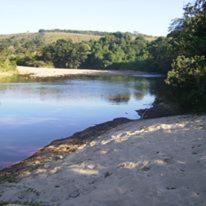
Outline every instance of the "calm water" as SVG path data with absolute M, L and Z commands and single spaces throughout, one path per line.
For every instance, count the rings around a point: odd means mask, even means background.
M 112 78 L 93 78 L 65 80 L 61 80 L 49 82 L 0 83 L 0 167 L 4 167 L 10 164 L 24 159 L 41 147 L 46 145 L 55 139 L 62 138 L 69 136 L 75 132 L 82 130 L 90 126 L 120 117 L 125 117 L 133 119 L 139 118 L 135 110 L 150 107 L 156 96 L 151 93 L 153 80 L 142 78 L 110 77 Z

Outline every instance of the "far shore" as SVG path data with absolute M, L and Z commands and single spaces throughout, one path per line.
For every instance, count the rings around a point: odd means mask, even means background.
M 17 70 L 19 74 L 19 75 L 28 76 L 31 78 L 36 79 L 36 78 L 40 79 L 51 78 L 58 78 L 78 76 L 102 76 L 121 75 L 141 77 L 159 77 L 162 75 L 156 74 L 152 74 L 144 72 L 131 70 L 124 70 L 126 71 L 120 70 L 104 70 L 84 69 L 74 69 L 46 68 L 41 67 L 37 68 L 33 67 L 17 66 Z
M 0 72 L 0 79 L 8 78 L 13 76 L 16 75 L 17 75 L 17 71 L 15 70 L 11 70 L 13 71 L 6 71 Z

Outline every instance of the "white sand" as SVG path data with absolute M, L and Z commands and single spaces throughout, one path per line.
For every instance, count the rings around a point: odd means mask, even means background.
M 113 129 L 100 136 L 95 140 L 83 146 L 73 153 L 69 155 L 64 159 L 47 163 L 43 167 L 33 171 L 25 176 L 17 183 L 5 183 L 0 185 L 0 201 L 14 201 L 39 203 L 45 206 L 150 206 L 206 206 L 206 116 L 177 116 L 171 117 L 138 121 L 127 123 Z
M 122 75 L 133 76 L 152 77 L 158 77 L 161 75 L 156 75 L 148 74 L 144 72 L 134 71 L 119 71 L 103 70 L 99 70 L 79 69 L 65 69 L 45 68 L 41 68 L 27 67 L 19 66 L 18 65 L 17 70 L 20 75 L 28 75 L 33 78 L 43 78 L 62 77 L 69 77 L 77 75 L 86 75 L 90 76 L 101 75 L 109 75 L 107 76 L 114 75 Z

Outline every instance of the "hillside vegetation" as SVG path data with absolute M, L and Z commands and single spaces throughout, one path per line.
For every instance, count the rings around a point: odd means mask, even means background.
M 98 40 L 102 37 L 101 36 L 89 34 L 80 34 L 64 32 L 47 32 L 43 33 L 28 33 L 14 34 L 4 35 L 0 35 L 0 41 L 5 40 L 22 41 L 32 41 L 32 40 L 41 36 L 43 39 L 47 44 L 55 42 L 60 39 L 69 40 L 71 40 L 75 42 L 88 41 L 94 40 Z
M 69 30 L 61 30 L 55 29 L 57 30 L 39 30 L 39 32 L 37 33 L 22 33 L 14 34 L 0 35 L 0 41 L 11 41 L 9 40 L 18 41 L 31 41 L 34 39 L 38 38 L 39 36 L 48 44 L 55 42 L 62 39 L 67 40 L 71 40 L 74 42 L 78 42 L 87 41 L 85 42 L 92 41 L 97 41 L 101 39 L 99 38 L 112 33 L 107 32 L 89 31 Z M 150 42 L 155 40 L 159 37 L 149 35 L 141 34 L 133 34 L 131 33 L 135 39 L 135 36 L 139 36 L 139 35 L 143 36 L 146 40 Z
M 144 56 L 146 45 L 156 39 L 156 37 L 135 33 L 124 33 L 118 32 L 114 33 L 93 31 L 60 30 L 59 30 L 41 30 L 37 33 L 30 33 L 3 35 L 0 36 L 0 42 L 1 56 L 5 57 L 4 53 L 7 53 L 6 58 L 10 60 L 12 65 L 15 63 L 22 66 L 47 67 L 78 68 L 115 69 L 121 69 L 126 67 L 133 68 L 137 66 L 133 63 L 138 59 L 146 58 Z M 140 63 L 138 67 L 141 67 Z
M 91 41 L 92 40 L 97 41 L 102 37 L 100 36 L 89 34 L 79 34 L 59 32 L 48 32 L 44 34 L 44 39 L 47 44 L 55 42 L 60 39 L 68 40 L 72 40 L 74 42 Z

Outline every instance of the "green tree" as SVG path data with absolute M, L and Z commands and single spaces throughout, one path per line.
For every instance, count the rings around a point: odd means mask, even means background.
M 84 43 L 74 43 L 71 41 L 62 40 L 58 40 L 57 42 L 50 45 L 44 48 L 42 55 L 44 60 L 47 61 L 52 61 L 55 67 L 64 68 L 79 68 L 81 64 L 83 64 L 85 60 L 86 60 L 90 50 L 90 46 L 88 44 Z
M 126 63 L 134 62 L 139 58 L 144 55 L 145 49 L 147 45 L 147 41 L 141 36 L 135 36 L 129 33 L 125 33 L 117 32 L 118 33 L 108 34 L 101 38 L 99 42 L 92 42 L 91 45 L 91 53 L 88 58 L 86 63 L 88 67 L 92 67 L 106 69 L 112 69 L 117 67 L 117 64 L 119 68 L 120 67 Z
M 176 43 L 177 47 L 177 51 L 178 57 L 174 59 L 172 66 L 172 70 L 168 74 L 166 82 L 170 85 L 171 89 L 175 91 L 176 97 L 180 104 L 185 108 L 189 108 L 189 110 L 195 109 L 197 111 L 205 110 L 206 100 L 206 56 L 205 58 L 206 52 L 206 0 L 196 0 L 195 4 L 189 4 L 183 9 L 185 10 L 184 17 L 173 22 L 170 28 L 172 32 L 168 35 L 173 38 Z
M 206 60 L 205 56 L 196 56 L 192 57 L 178 56 L 176 60 L 173 62 L 172 66 L 172 70 L 168 72 L 167 81 L 166 79 L 167 84 L 172 86 L 172 90 L 174 90 L 177 96 L 177 99 L 182 106 L 187 109 L 192 110 L 190 109 L 194 109 L 197 111 L 201 111 L 204 107 L 205 109 L 206 101 Z

